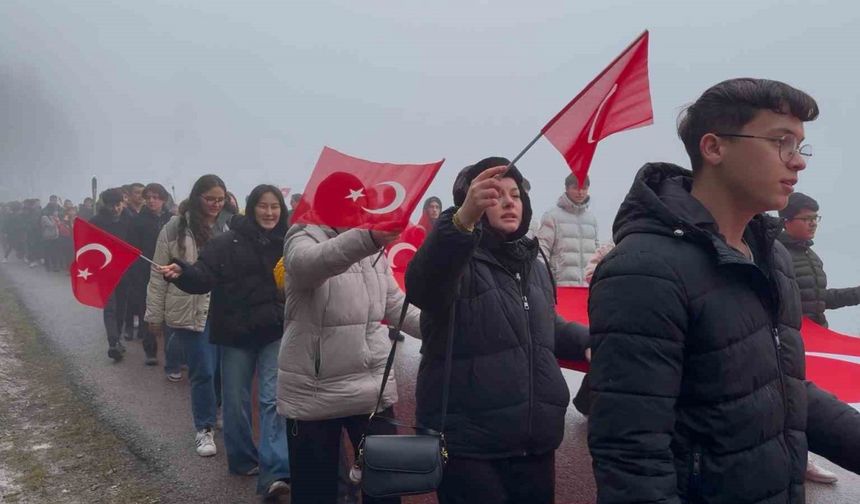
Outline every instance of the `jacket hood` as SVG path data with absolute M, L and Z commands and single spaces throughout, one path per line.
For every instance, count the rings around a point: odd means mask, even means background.
M 455 206 L 460 207 L 465 200 L 469 187 L 474 179 L 485 170 L 498 166 L 511 164 L 509 160 L 503 157 L 489 157 L 462 169 L 455 180 L 452 192 Z M 516 183 L 519 190 L 523 208 L 520 226 L 516 231 L 507 237 L 508 240 L 514 240 L 525 236 L 528 232 L 532 217 L 532 209 L 529 196 L 524 186 L 524 178 L 515 165 L 511 165 L 505 176 L 513 179 Z M 481 221 L 489 228 L 485 215 Z
M 259 226 L 254 219 L 248 217 L 243 215 L 234 215 L 230 221 L 230 229 L 231 229 L 255 242 L 265 245 L 272 243 L 276 243 L 279 247 L 282 246 L 286 233 L 286 226 L 281 226 L 280 224 L 270 231 L 266 231 Z
M 691 171 L 670 163 L 648 163 L 641 168 L 635 177 L 631 189 L 620 207 L 613 226 L 613 235 L 616 244 L 632 233 L 647 233 L 671 236 L 685 236 L 698 241 L 711 242 L 720 253 L 726 253 L 729 248 L 720 234 L 716 222 L 711 214 L 691 193 L 693 180 Z M 765 214 L 754 216 L 748 227 L 759 238 L 764 239 L 768 246 L 774 241 L 782 228 L 780 220 Z

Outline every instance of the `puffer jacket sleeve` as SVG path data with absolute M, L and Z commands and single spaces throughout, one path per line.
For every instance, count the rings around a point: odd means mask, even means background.
M 187 293 L 199 295 L 208 293 L 219 283 L 223 280 L 223 275 L 221 270 L 224 266 L 226 257 L 230 252 L 232 241 L 229 234 L 224 234 L 211 241 L 202 249 L 196 262 L 192 264 L 180 259 L 174 259 L 175 263 L 181 267 L 183 271 L 181 276 L 173 281 L 178 288 Z
M 386 320 L 396 323 L 399 319 L 405 299 L 405 295 L 396 281 L 389 266 L 387 275 L 386 314 Z M 421 340 L 420 319 L 420 311 L 415 306 L 411 306 L 407 309 L 407 313 L 401 329 L 407 334 Z
M 860 304 L 860 287 L 856 287 L 854 288 L 832 289 L 827 289 L 825 292 L 825 301 L 826 309 L 834 309 L 849 306 L 855 306 Z
M 589 329 L 587 326 L 574 322 L 569 322 L 556 313 L 555 322 L 555 356 L 560 359 L 571 360 L 576 361 L 585 359 L 585 350 L 591 346 L 591 338 Z
M 161 274 L 151 266 L 149 281 L 147 288 L 146 307 L 144 319 L 147 322 L 159 324 L 164 322 L 165 303 L 168 284 Z M 167 237 L 166 226 L 160 230 L 157 240 L 155 251 L 153 255 L 153 262 L 162 265 L 166 264 L 170 261 L 169 246 Z
M 860 473 L 860 412 L 840 401 L 833 395 L 820 389 L 813 382 L 806 382 L 807 395 L 808 399 L 807 438 L 810 451 L 820 455 L 847 469 L 856 473 Z
M 455 208 L 451 208 L 441 214 L 434 227 L 409 264 L 405 279 L 410 301 L 423 311 L 444 312 L 452 304 L 458 293 L 459 282 L 480 241 L 480 223 L 473 233 L 465 233 L 456 228 L 452 221 Z
M 288 234 L 285 244 L 284 267 L 287 274 L 286 282 L 298 289 L 313 289 L 322 285 L 327 279 L 343 273 L 353 264 L 378 251 L 380 247 L 374 242 L 369 231 L 365 229 L 350 229 L 328 240 L 319 243 L 304 231 Z
M 664 259 L 647 252 L 622 252 L 609 256 L 598 271 L 591 289 L 589 304 L 590 327 L 593 340 L 592 359 L 589 375 L 592 389 L 592 404 L 589 419 L 589 440 L 599 504 L 634 503 L 679 503 L 673 453 L 670 448 L 675 422 L 674 407 L 680 392 L 685 335 L 688 325 L 685 294 L 678 275 Z
M 541 219 L 541 224 L 536 234 L 538 240 L 541 248 L 546 257 L 550 257 L 555 246 L 555 243 L 557 232 L 555 219 L 552 217 L 551 212 L 546 212 Z

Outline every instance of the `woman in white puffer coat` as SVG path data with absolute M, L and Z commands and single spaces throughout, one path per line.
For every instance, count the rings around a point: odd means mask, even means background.
M 388 329 L 381 320 L 397 323 L 405 297 L 396 282 L 386 257 L 377 259 L 378 251 L 396 238 L 399 234 L 362 229 L 336 230 L 329 227 L 310 225 L 294 225 L 287 234 L 284 247 L 286 298 L 285 332 L 281 342 L 278 379 L 278 412 L 287 418 L 288 441 L 292 482 L 292 503 L 334 503 L 337 499 L 338 456 L 343 430 L 347 431 L 353 446 L 357 446 L 376 404 L 391 343 Z M 379 414 L 393 418 L 393 407 L 397 400 L 397 388 L 393 372 L 389 377 Z M 402 329 L 411 336 L 420 337 L 419 310 L 410 306 Z M 384 422 L 375 422 L 372 430 L 377 434 L 394 434 L 394 427 Z M 363 496 L 364 504 L 400 502 L 399 498 L 377 499 Z
M 565 192 L 559 199 L 556 206 L 545 213 L 541 220 L 541 225 L 537 233 L 541 248 L 549 260 L 550 266 L 558 286 L 586 286 L 586 267 L 599 246 L 597 218 L 588 210 L 590 201 L 589 190 L 590 182 L 587 176 L 581 188 L 577 178 L 572 174 L 565 179 Z

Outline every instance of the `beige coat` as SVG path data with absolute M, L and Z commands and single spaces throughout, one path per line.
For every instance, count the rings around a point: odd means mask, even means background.
M 145 321 L 152 323 L 165 323 L 170 327 L 200 332 L 204 330 L 208 313 L 210 294 L 194 295 L 185 293 L 174 284 L 166 282 L 161 274 L 151 267 L 147 292 Z M 180 256 L 178 229 L 179 217 L 175 216 L 160 230 L 153 259 L 156 264 L 165 265 L 170 263 L 172 259 L 179 258 L 192 264 L 198 259 L 198 248 L 189 230 L 181 238 L 185 243 L 185 253 Z
M 291 228 L 285 241 L 286 301 L 285 330 L 279 357 L 277 408 L 281 415 L 298 420 L 319 420 L 371 413 L 375 405 L 391 343 L 383 319 L 395 323 L 399 316 L 404 297 L 384 256 L 373 266 L 378 249 L 367 230 L 352 229 L 339 234 L 330 228 L 297 225 Z M 403 328 L 404 332 L 420 338 L 419 310 L 410 306 Z M 397 389 L 393 371 L 386 386 L 382 409 L 397 402 Z

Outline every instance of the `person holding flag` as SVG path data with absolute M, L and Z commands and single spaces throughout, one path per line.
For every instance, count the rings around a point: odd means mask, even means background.
M 381 250 L 397 239 L 443 161 L 425 165 L 399 165 L 366 161 L 325 148 L 296 210 L 284 246 L 284 268 L 286 272 L 286 317 L 279 364 L 278 412 L 287 417 L 292 481 L 292 502 L 296 504 L 333 504 L 337 501 L 339 456 L 344 429 L 356 448 L 363 434 L 395 434 L 394 426 L 376 420 L 368 429 L 368 417 L 375 409 L 391 344 L 383 319 L 393 324 L 399 320 L 402 307 L 406 301 Z M 393 373 L 389 376 L 378 414 L 393 419 L 398 387 Z M 409 306 L 402 330 L 412 336 L 421 338 L 418 309 Z M 362 503 L 400 503 L 400 498 L 375 499 L 363 494 Z
M 287 228 L 287 209 L 281 191 L 274 186 L 262 184 L 254 188 L 248 197 L 244 215 L 233 216 L 230 230 L 209 242 L 194 264 L 178 259 L 160 270 L 166 279 L 187 293 L 197 295 L 212 292 L 210 322 L 210 341 L 222 347 L 222 383 L 225 444 L 230 472 L 241 475 L 251 474 L 256 468 L 259 472 L 257 492 L 270 498 L 289 492 L 290 471 L 285 423 L 276 410 L 277 363 L 284 318 L 284 294 L 276 286 L 273 270 L 282 255 L 283 241 Z M 258 378 L 260 439 L 259 446 L 255 446 L 252 432 L 250 395 L 255 374 Z
M 422 359 L 416 385 L 416 419 L 420 425 L 438 430 L 441 424 L 446 342 L 453 338 L 453 358 L 445 433 L 450 456 L 437 494 L 440 504 L 485 502 L 542 504 L 554 502 L 555 477 L 554 454 L 564 436 L 564 419 L 570 396 L 557 359 L 584 360 L 590 340 L 587 327 L 563 320 L 555 311 L 555 284 L 536 239 L 527 237 L 533 209 L 519 170 L 506 159 L 492 156 L 462 170 L 454 183 L 453 196 L 456 207 L 444 211 L 407 268 L 406 283 L 409 299 L 421 309 Z
M 667 163 L 648 163 L 640 169 L 614 223 L 615 247 L 597 267 L 590 289 L 589 316 L 594 348 L 589 376 L 592 390 L 588 433 L 599 504 L 655 502 L 670 503 L 804 503 L 807 449 L 855 472 L 860 472 L 860 413 L 806 379 L 803 342 L 800 335 L 802 308 L 790 254 L 777 239 L 783 223 L 764 212 L 785 208 L 812 151 L 805 141 L 804 123 L 818 117 L 818 105 L 810 95 L 779 81 L 739 77 L 712 86 L 682 113 L 677 130 L 691 161 L 692 171 Z
M 109 346 L 107 355 L 115 361 L 121 361 L 126 351 L 121 339 L 121 330 L 125 316 L 124 310 L 128 287 L 125 279 L 120 279 L 104 306 L 103 318 Z M 130 221 L 123 216 L 123 194 L 121 189 L 113 188 L 102 192 L 99 199 L 102 203 L 97 214 L 89 221 L 92 225 L 120 240 L 128 241 L 130 226 Z M 81 274 L 74 275 L 75 266 L 73 263 L 73 280 Z M 80 255 L 80 247 L 75 255 Z

